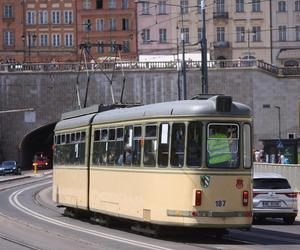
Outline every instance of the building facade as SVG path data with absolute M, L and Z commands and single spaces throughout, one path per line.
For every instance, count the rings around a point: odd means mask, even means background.
M 121 45 L 121 57 L 125 60 L 136 60 L 137 49 L 136 38 L 136 3 L 132 0 L 77 0 L 77 24 L 78 40 L 79 44 L 90 44 L 94 45 L 90 49 L 90 53 L 95 59 L 100 58 L 105 58 L 108 56 L 117 56 L 119 57 L 117 49 L 115 45 Z
M 288 60 L 290 56 L 297 57 L 295 60 L 299 62 L 300 52 L 299 40 L 300 36 L 300 0 L 294 0 L 285 1 L 279 0 L 266 1 L 256 0 L 248 1 L 242 0 L 205 0 L 205 22 L 208 53 L 211 59 L 218 60 L 228 60 L 241 58 L 260 59 L 273 64 L 282 65 Z M 178 43 L 180 52 L 182 54 L 182 37 L 186 42 L 185 53 L 200 53 L 201 46 L 200 42 L 203 36 L 203 12 L 201 6 L 201 0 L 155 0 L 153 1 L 141 1 L 138 5 L 138 39 L 139 53 L 158 54 L 164 55 L 166 49 L 171 49 L 172 54 L 178 53 Z
M 13 61 L 18 61 L 22 62 L 24 54 L 24 46 L 23 42 L 21 38 L 23 33 L 23 1 L 20 5 L 20 1 L 8 0 L 4 0 L 0 2 L 0 61 L 3 63 Z

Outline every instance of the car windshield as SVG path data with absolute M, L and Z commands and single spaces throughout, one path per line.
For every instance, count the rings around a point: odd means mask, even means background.
M 15 165 L 15 162 L 13 161 L 4 161 L 2 164 L 2 166 L 11 166 Z
M 256 189 L 287 189 L 291 188 L 291 187 L 288 182 L 287 179 L 279 178 L 273 178 L 275 179 L 269 178 L 256 178 L 254 179 L 253 188 Z

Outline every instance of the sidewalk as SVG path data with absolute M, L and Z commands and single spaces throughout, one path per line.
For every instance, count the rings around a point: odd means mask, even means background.
M 51 169 L 49 170 L 39 170 L 35 175 L 32 170 L 24 171 L 22 171 L 22 175 L 12 175 L 0 176 L 0 183 L 3 183 L 12 181 L 16 180 L 29 178 L 34 177 L 43 177 L 41 176 L 52 174 L 52 170 Z

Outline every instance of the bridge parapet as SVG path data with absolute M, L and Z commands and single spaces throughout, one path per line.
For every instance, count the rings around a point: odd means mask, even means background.
M 296 191 L 300 192 L 300 164 L 277 164 L 265 163 L 261 163 L 255 162 L 254 165 L 254 172 L 271 172 L 280 174 L 286 177 L 289 181 L 291 185 Z

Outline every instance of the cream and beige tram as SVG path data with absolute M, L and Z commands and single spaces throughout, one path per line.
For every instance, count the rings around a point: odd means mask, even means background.
M 53 198 L 58 205 L 66 207 L 69 212 L 88 212 L 92 217 L 101 219 L 105 216 L 123 219 L 143 225 L 205 228 L 220 229 L 233 228 L 250 229 L 252 221 L 252 188 L 251 109 L 241 103 L 233 102 L 229 96 L 215 96 L 204 100 L 200 99 L 159 103 L 144 106 L 117 108 L 99 113 L 99 108 L 82 110 L 78 113 L 68 113 L 56 124 L 54 141 Z

